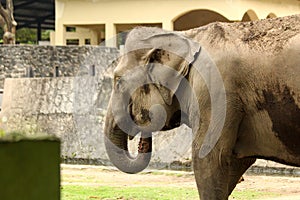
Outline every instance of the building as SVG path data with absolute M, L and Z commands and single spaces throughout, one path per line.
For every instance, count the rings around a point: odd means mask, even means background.
M 55 32 L 51 34 L 51 43 L 55 45 L 94 45 L 105 44 L 107 46 L 115 47 L 123 44 L 126 36 L 126 32 L 136 26 L 155 26 L 170 30 L 184 30 L 200 26 L 217 21 L 225 22 L 244 21 L 248 21 L 273 17 L 278 17 L 300 13 L 300 0 L 190 0 L 186 1 L 180 0 L 56 0 L 55 20 Z

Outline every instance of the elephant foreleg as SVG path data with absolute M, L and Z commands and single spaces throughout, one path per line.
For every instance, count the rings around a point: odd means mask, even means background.
M 241 176 L 252 163 L 252 161 L 246 162 L 240 162 L 233 155 L 233 151 L 239 129 L 239 125 L 242 120 L 242 114 L 236 110 L 237 106 L 227 106 L 227 118 L 220 137 L 217 143 L 211 151 L 204 157 L 200 155 L 201 144 L 203 144 L 209 122 L 208 118 L 203 111 L 201 127 L 195 138 L 193 144 L 193 164 L 195 176 L 199 194 L 201 200 L 226 200 L 235 186 Z
M 223 159 L 218 156 L 216 152 L 212 152 L 211 155 L 203 159 L 199 159 L 196 153 L 193 157 L 194 163 L 193 165 L 198 189 L 201 200 L 211 199 L 218 200 L 222 200 L 227 199 L 235 187 L 241 177 L 248 168 L 255 162 L 254 158 L 237 159 L 233 157 L 229 159 Z
M 232 158 L 230 164 L 229 181 L 228 192 L 229 196 L 239 181 L 241 177 L 250 166 L 254 163 L 256 159 L 254 158 L 244 158 L 242 159 Z
M 197 150 L 194 150 L 193 160 L 193 164 L 195 176 L 199 194 L 201 200 L 224 200 L 228 198 L 228 193 L 229 187 L 228 189 L 229 178 L 228 180 L 229 174 L 229 164 L 225 160 L 221 161 L 217 151 L 212 152 L 204 158 L 200 159 L 198 155 Z

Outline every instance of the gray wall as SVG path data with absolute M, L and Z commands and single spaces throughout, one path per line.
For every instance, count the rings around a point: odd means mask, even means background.
M 101 79 L 97 80 L 98 77 L 84 76 L 80 77 L 37 78 L 32 78 L 6 79 L 2 107 L 1 117 L 3 122 L 2 127 L 7 131 L 16 130 L 24 131 L 28 134 L 34 134 L 37 132 L 44 132 L 61 138 L 62 150 L 61 148 L 62 157 L 67 158 L 93 159 L 102 158 L 106 158 L 105 152 L 103 148 L 102 135 L 103 120 L 107 104 L 111 89 L 111 79 L 105 76 Z
M 112 71 L 117 61 L 119 54 L 118 49 L 95 46 L 1 46 L 0 51 L 0 88 L 5 86 L 1 112 L 2 128 L 8 131 L 17 130 L 24 131 L 29 134 L 34 134 L 34 132 L 45 132 L 59 137 L 62 141 L 62 157 L 70 159 L 76 158 L 81 159 L 93 159 L 106 158 L 101 135 L 105 113 L 111 90 L 111 81 Z M 26 78 L 30 67 L 32 70 L 31 74 L 35 78 Z M 59 70 L 59 77 L 55 77 L 56 66 Z M 92 65 L 95 70 L 95 75 L 92 74 Z
M 62 145 L 61 154 L 66 162 L 83 160 L 86 162 L 94 162 L 98 164 L 109 164 L 103 141 L 103 130 L 107 104 L 111 93 L 111 73 L 104 71 L 101 75 L 97 76 L 60 77 L 56 78 L 32 78 L 6 79 L 5 83 L 2 110 L 0 116 L 2 120 L 2 128 L 8 131 L 18 130 L 23 131 L 30 135 L 39 132 L 45 133 L 59 137 Z M 154 133 L 152 165 L 158 168 L 163 168 L 168 166 L 175 162 L 187 162 L 190 166 L 191 156 L 191 146 L 192 136 L 189 128 L 183 126 L 173 131 L 158 133 Z M 138 140 L 131 143 L 130 149 L 134 152 L 138 145 Z

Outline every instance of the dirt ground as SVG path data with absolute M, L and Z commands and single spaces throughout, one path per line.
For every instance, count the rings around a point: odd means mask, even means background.
M 129 186 L 133 187 L 138 186 L 153 186 L 157 187 L 162 186 L 187 187 L 192 187 L 196 188 L 196 186 L 193 173 L 189 172 L 167 171 L 162 170 L 156 171 L 149 170 L 139 174 L 129 175 L 116 170 L 115 168 L 95 166 L 77 165 L 62 165 L 61 167 L 62 181 L 62 185 L 71 184 L 77 185 L 110 186 Z M 242 191 L 248 189 L 265 192 L 270 192 L 280 194 L 280 197 L 269 198 L 264 200 L 300 200 L 300 177 L 275 176 L 251 175 L 244 175 L 244 181 L 237 185 L 235 190 Z M 90 181 L 95 180 L 97 181 Z

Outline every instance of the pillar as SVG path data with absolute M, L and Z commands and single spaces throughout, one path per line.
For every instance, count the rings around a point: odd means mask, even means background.
M 168 21 L 164 21 L 162 25 L 163 27 L 162 26 L 163 29 L 173 31 L 174 29 L 173 25 L 174 25 L 172 21 L 166 20 Z
M 116 47 L 117 36 L 116 33 L 116 28 L 114 24 L 112 23 L 107 23 L 105 26 L 105 45 L 108 47 Z

